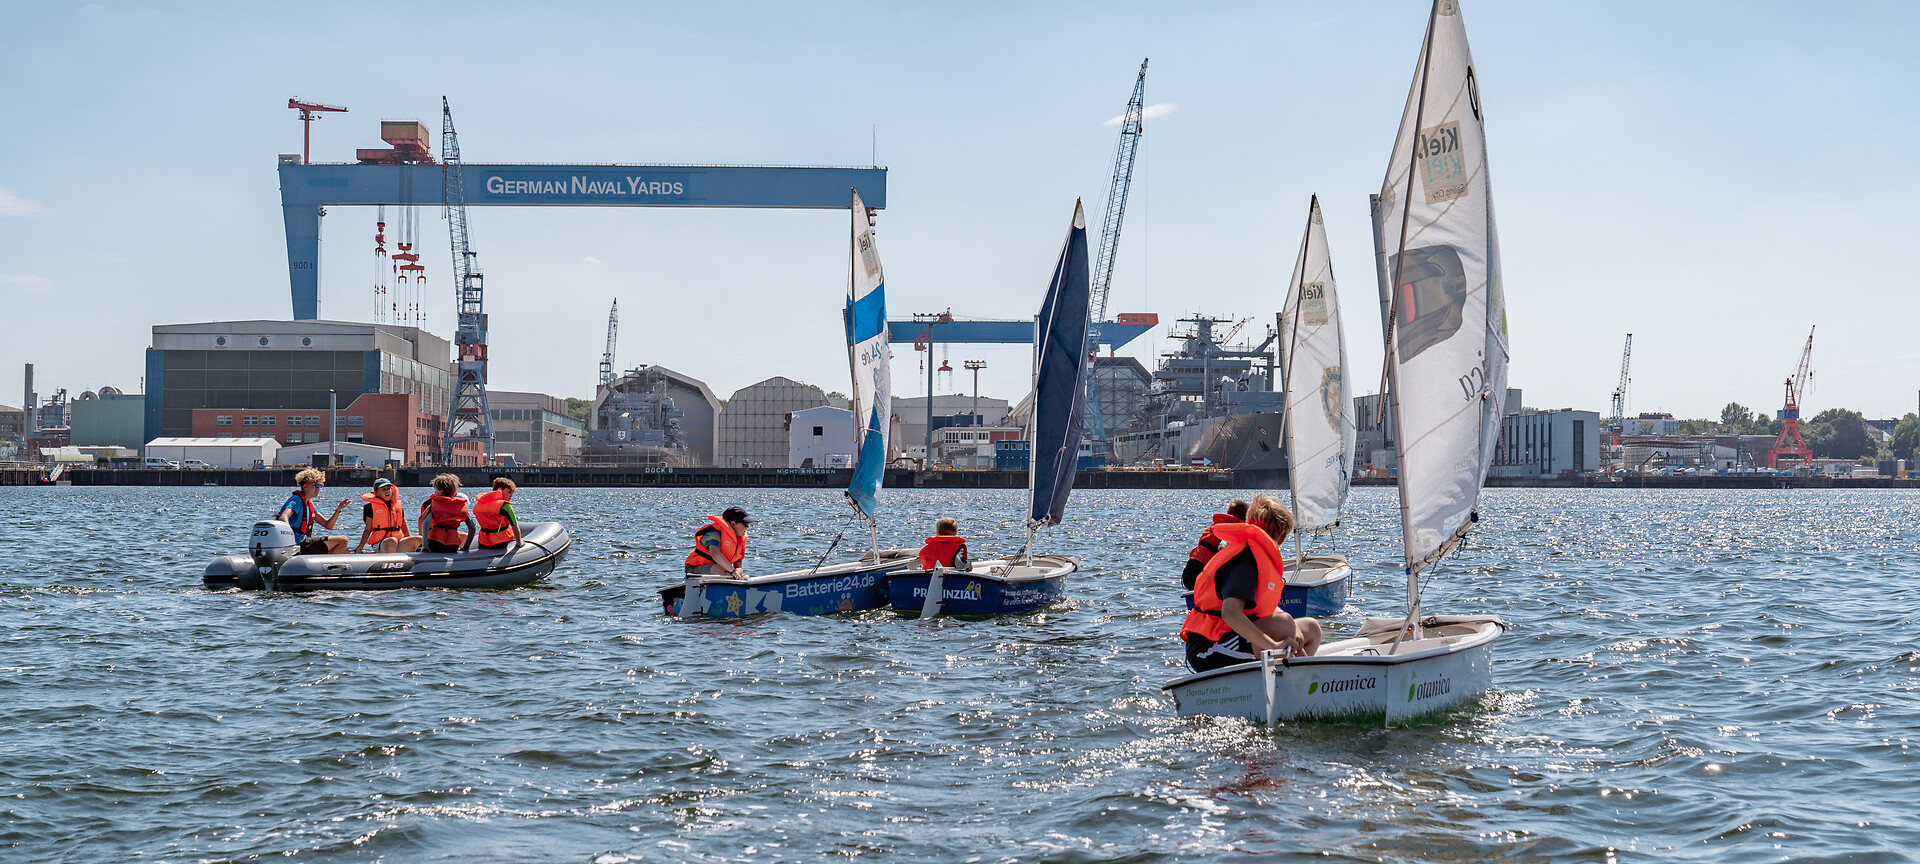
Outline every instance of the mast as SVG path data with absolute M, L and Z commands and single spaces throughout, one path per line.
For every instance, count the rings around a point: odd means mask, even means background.
M 1298 456 L 1293 437 L 1293 394 L 1292 379 L 1293 361 L 1297 355 L 1299 324 L 1302 313 L 1302 293 L 1307 263 L 1306 256 L 1312 229 L 1312 216 L 1317 210 L 1317 194 L 1310 198 L 1309 220 L 1303 236 L 1289 288 L 1289 298 L 1283 309 L 1292 308 L 1290 331 L 1278 346 L 1283 356 L 1281 372 L 1282 394 L 1282 431 L 1288 457 L 1289 493 L 1289 507 L 1295 515 L 1296 527 L 1294 531 L 1295 559 L 1304 561 L 1301 533 L 1297 528 L 1299 507 L 1297 473 L 1294 469 L 1294 461 Z M 1279 324 L 1284 327 L 1286 315 L 1283 310 Z

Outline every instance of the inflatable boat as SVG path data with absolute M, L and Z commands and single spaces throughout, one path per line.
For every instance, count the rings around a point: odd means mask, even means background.
M 379 590 L 409 588 L 500 588 L 524 585 L 548 576 L 562 560 L 570 547 L 570 535 L 558 522 L 525 523 L 523 542 L 518 550 L 487 551 L 298 555 L 291 530 L 283 521 L 269 520 L 255 524 L 247 555 L 223 556 L 208 564 L 202 580 L 211 589 L 299 591 L 332 590 Z

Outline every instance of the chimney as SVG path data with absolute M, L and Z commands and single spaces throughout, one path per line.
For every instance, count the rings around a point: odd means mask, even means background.
M 27 420 L 24 431 L 29 432 L 37 431 L 38 425 L 36 407 L 36 400 L 33 388 L 34 368 L 33 363 L 26 363 L 24 373 L 23 409 L 26 413 Z

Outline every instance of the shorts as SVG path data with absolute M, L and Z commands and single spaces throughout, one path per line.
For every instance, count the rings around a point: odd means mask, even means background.
M 426 540 L 424 547 L 424 551 L 437 553 L 456 553 L 460 551 L 461 547 L 457 544 L 447 544 L 432 540 Z
M 1202 672 L 1237 664 L 1259 660 L 1258 656 L 1238 633 L 1230 632 L 1217 641 L 1211 640 L 1197 634 L 1187 634 L 1186 639 L 1186 654 L 1189 667 L 1195 672 Z
M 322 537 L 314 537 L 300 543 L 297 554 L 327 554 L 329 550 L 328 538 Z

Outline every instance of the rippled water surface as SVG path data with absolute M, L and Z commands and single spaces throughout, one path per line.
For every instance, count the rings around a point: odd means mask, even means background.
M 918 622 L 883 611 L 836 618 L 768 617 L 721 623 L 662 619 L 654 591 L 676 579 L 685 539 L 702 515 L 741 502 L 757 513 L 749 571 L 766 573 L 810 563 L 849 522 L 837 491 L 525 489 L 515 502 L 525 519 L 560 519 L 573 531 L 574 552 L 550 581 L 520 590 L 268 595 L 203 591 L 198 573 L 210 557 L 241 550 L 249 525 L 284 493 L 235 489 L 0 488 L 0 734 L 0 861 L 766 861 L 773 860 L 1138 861 L 1318 857 L 1340 860 L 1909 861 L 1920 841 L 1910 790 L 1920 781 L 1920 628 L 1920 497 L 1911 492 L 1489 490 L 1482 529 L 1428 584 L 1429 610 L 1500 613 L 1516 626 L 1496 646 L 1495 691 L 1475 708 L 1403 728 L 1177 719 L 1158 685 L 1181 674 L 1177 570 L 1222 493 L 1076 491 L 1069 523 L 1041 545 L 1083 559 L 1064 605 L 1006 620 Z M 1021 492 L 887 490 L 887 545 L 916 545 L 935 515 L 960 516 L 978 557 L 1015 546 Z M 1330 628 L 1402 609 L 1393 490 L 1360 489 L 1338 546 L 1356 565 L 1353 605 Z

